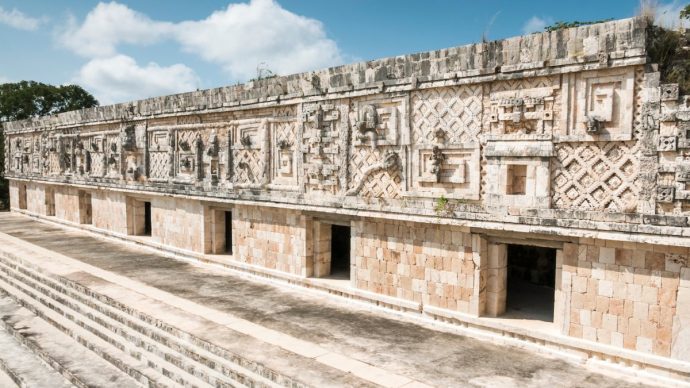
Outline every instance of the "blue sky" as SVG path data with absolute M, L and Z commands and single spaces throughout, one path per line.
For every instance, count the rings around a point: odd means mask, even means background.
M 197 0 L 96 1 L 88 0 L 0 0 L 0 40 L 3 50 L 0 60 L 0 82 L 32 80 L 55 84 L 77 83 L 89 90 L 104 104 L 243 82 L 256 75 L 257 67 L 268 68 L 279 74 L 286 74 L 357 61 L 455 46 L 479 41 L 484 34 L 491 41 L 538 30 L 555 21 L 591 20 L 632 17 L 639 8 L 640 0 L 590 0 L 568 1 L 544 0 L 427 0 L 423 1 L 389 0 L 247 0 L 243 1 Z M 667 0 L 658 2 L 658 18 L 669 24 L 677 23 L 677 11 L 689 1 Z

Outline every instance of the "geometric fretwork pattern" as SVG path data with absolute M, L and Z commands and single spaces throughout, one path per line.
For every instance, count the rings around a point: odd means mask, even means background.
M 376 198 L 396 198 L 400 197 L 401 185 L 402 177 L 399 168 L 395 168 L 389 171 L 382 171 L 371 174 L 366 178 L 364 175 L 365 170 L 373 165 L 381 163 L 384 159 L 386 148 L 380 147 L 376 149 L 357 147 L 351 147 L 350 168 L 350 178 L 348 184 L 348 190 L 359 185 L 361 180 L 365 180 L 358 194 L 363 197 Z
M 369 175 L 366 179 L 359 193 L 359 195 L 365 198 L 400 198 L 400 184 L 402 179 L 398 170 L 396 170 L 392 175 L 387 171 L 382 171 Z
M 561 209 L 568 209 L 623 212 L 627 213 L 635 211 L 639 193 L 638 170 L 639 172 L 637 142 L 595 142 L 591 143 L 561 143 L 556 146 L 556 156 L 552 170 L 553 200 L 553 207 Z
M 103 176 L 104 172 L 103 168 L 104 164 L 104 154 L 101 152 L 91 152 L 91 170 L 90 175 L 99 177 Z
M 48 157 L 48 173 L 54 175 L 61 173 L 60 168 L 59 154 L 57 153 L 50 153 Z
M 440 129 L 445 131 L 444 136 L 446 142 L 456 144 L 477 140 L 477 136 L 481 128 L 482 90 L 482 85 L 463 86 L 427 89 L 413 92 L 411 100 L 413 136 L 412 142 L 417 143 L 434 143 L 437 138 L 436 131 Z
M 275 139 L 276 143 L 283 141 L 287 142 L 291 148 L 295 146 L 296 132 L 296 123 L 294 122 L 284 121 L 286 122 L 278 122 L 273 124 L 275 129 Z
M 233 177 L 233 182 L 237 184 L 259 184 L 263 182 L 265 169 L 264 162 L 264 155 L 260 150 L 249 149 L 245 150 L 234 150 L 234 155 L 233 159 L 235 167 Z
M 150 163 L 150 177 L 156 179 L 164 179 L 169 176 L 170 168 L 169 163 L 170 157 L 168 152 L 151 151 L 149 155 Z

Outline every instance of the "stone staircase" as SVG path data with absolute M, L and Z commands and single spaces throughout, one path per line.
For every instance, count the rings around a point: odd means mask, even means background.
M 243 386 L 254 387 L 274 387 L 279 386 L 300 387 L 304 384 L 253 361 L 203 340 L 105 296 L 97 294 L 86 287 L 63 277 L 44 271 L 14 255 L 3 253 L 0 257 L 0 288 L 20 306 L 22 311 L 5 313 L 5 328 L 19 338 L 24 338 L 22 342 L 75 386 L 108 386 L 104 384 L 85 383 L 60 362 L 68 357 L 53 357 L 50 352 L 41 348 L 42 344 L 53 341 L 31 339 L 32 335 L 22 336 L 16 328 L 16 323 L 28 320 L 34 322 L 32 333 L 46 332 L 61 335 L 62 346 L 67 346 L 65 339 L 69 339 L 99 356 L 98 362 L 107 361 L 107 368 L 102 368 L 103 372 L 110 370 L 114 382 L 111 386 L 139 386 L 159 387 L 180 386 L 199 387 L 204 386 L 227 387 Z M 28 325 L 20 324 L 23 329 Z M 33 317 L 26 318 L 27 313 Z M 23 314 L 23 319 L 17 318 Z

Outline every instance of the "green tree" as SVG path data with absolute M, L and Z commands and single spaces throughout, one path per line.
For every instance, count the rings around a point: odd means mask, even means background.
M 88 92 L 79 86 L 73 85 L 55 86 L 32 81 L 20 81 L 22 82 L 0 84 L 0 122 L 19 120 L 98 106 L 98 101 Z M 4 131 L 0 127 L 0 210 L 8 206 L 8 184 L 4 178 Z
M 688 4 L 681 10 L 680 14 L 680 18 L 690 20 L 690 4 Z
M 98 106 L 98 101 L 88 92 L 79 86 L 73 85 L 55 86 L 32 81 L 23 81 L 16 83 L 8 83 L 0 85 L 0 121 L 12 121 L 53 114 L 90 107 Z

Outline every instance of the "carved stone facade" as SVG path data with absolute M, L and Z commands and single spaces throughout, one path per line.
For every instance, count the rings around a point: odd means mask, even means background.
M 690 362 L 690 305 L 679 300 L 688 297 L 690 242 L 690 96 L 680 96 L 677 85 L 663 85 L 646 55 L 646 23 L 639 18 L 561 31 L 346 66 L 230 87 L 62 114 L 29 121 L 6 123 L 6 163 L 14 210 L 81 223 L 91 219 L 96 227 L 120 234 L 136 234 L 132 202 L 151 204 L 154 242 L 202 254 L 216 253 L 223 244 L 232 245 L 229 261 L 303 277 L 325 277 L 340 227 L 349 227 L 350 287 L 392 297 L 400 301 L 482 317 L 501 314 L 506 305 L 506 278 L 513 244 L 555 250 L 553 323 L 561 334 L 682 361 Z M 235 231 L 233 243 L 219 241 L 229 226 Z

